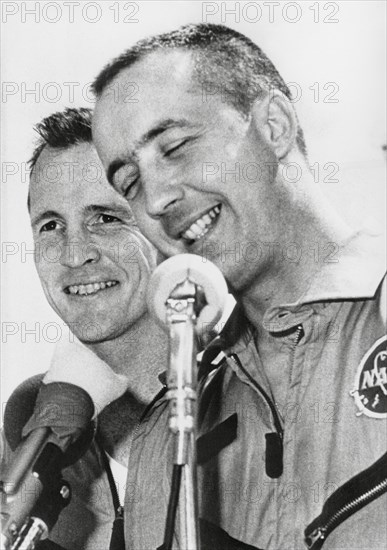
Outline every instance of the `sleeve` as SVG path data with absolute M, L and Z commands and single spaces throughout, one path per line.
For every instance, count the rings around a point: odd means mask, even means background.
M 7 442 L 3 427 L 0 432 L 0 470 L 1 480 L 4 481 L 3 479 L 6 469 L 12 458 L 13 453 L 10 447 Z
M 387 275 L 386 275 L 383 280 L 380 287 L 380 314 L 383 321 L 384 326 L 386 329 L 387 319 Z

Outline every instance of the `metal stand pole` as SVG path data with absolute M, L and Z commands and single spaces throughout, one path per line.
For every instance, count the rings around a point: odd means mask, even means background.
M 200 550 L 198 527 L 198 505 L 196 475 L 196 362 L 195 328 L 198 303 L 198 290 L 195 284 L 187 278 L 182 284 L 177 285 L 167 301 L 167 321 L 169 326 L 170 344 L 170 367 L 168 375 L 168 390 L 167 397 L 170 401 L 170 412 L 169 427 L 174 435 L 175 442 L 174 463 L 183 467 L 179 505 L 180 509 L 180 528 L 182 535 L 182 547 L 186 550 Z
M 0 550 L 34 550 L 39 541 L 45 539 L 56 522 L 60 513 L 64 507 L 68 505 L 71 499 L 71 488 L 67 481 L 58 476 L 56 479 L 50 478 L 43 480 L 43 489 L 35 505 L 32 509 L 23 506 L 21 502 L 24 497 L 21 491 L 12 497 L 5 510 L 3 514 L 5 522 L 2 532 Z

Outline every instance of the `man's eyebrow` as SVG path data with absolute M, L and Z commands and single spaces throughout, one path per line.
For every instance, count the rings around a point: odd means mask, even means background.
M 133 215 L 130 210 L 130 209 L 123 206 L 112 203 L 106 203 L 108 204 L 103 204 L 93 205 L 95 204 L 88 205 L 84 208 L 85 213 L 103 213 L 107 211 L 113 212 L 124 217 L 132 217 Z
M 134 158 L 136 155 L 136 151 L 149 143 L 165 131 L 171 128 L 192 127 L 192 123 L 185 119 L 171 119 L 169 118 L 158 122 L 154 127 L 149 130 L 136 141 L 134 151 Z M 114 175 L 121 167 L 126 165 L 130 160 L 125 160 L 120 158 L 112 161 L 107 170 L 107 180 L 113 187 L 113 179 Z
M 31 225 L 34 226 L 38 224 L 45 219 L 50 218 L 62 218 L 62 216 L 57 212 L 53 210 L 48 210 L 43 212 L 42 212 L 33 218 L 31 220 Z
M 135 146 L 135 150 L 139 149 L 146 145 L 157 137 L 162 133 L 167 130 L 175 127 L 179 128 L 187 126 L 192 127 L 192 123 L 185 119 L 170 119 L 170 118 L 161 121 L 148 131 L 136 142 Z

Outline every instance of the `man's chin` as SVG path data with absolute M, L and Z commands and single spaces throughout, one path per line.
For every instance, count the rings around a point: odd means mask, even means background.
M 105 327 L 103 325 L 100 320 L 94 317 L 90 318 L 84 316 L 75 318 L 73 317 L 66 319 L 62 316 L 63 321 L 69 328 L 72 334 L 83 343 L 96 343 L 104 340 L 110 331 Z

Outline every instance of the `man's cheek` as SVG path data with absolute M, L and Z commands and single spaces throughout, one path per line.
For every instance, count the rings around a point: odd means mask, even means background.
M 136 218 L 138 222 L 141 233 L 153 244 L 157 243 L 161 236 L 163 238 L 164 233 L 161 221 L 152 219 L 147 213 L 140 215 L 139 213 Z
M 56 265 L 58 264 L 58 259 L 54 262 L 44 253 L 42 248 L 38 252 L 36 248 L 34 258 L 35 262 L 35 266 L 37 273 L 42 285 L 48 281 L 52 278 Z
M 70 254 L 71 248 L 65 248 L 60 241 L 53 240 L 49 240 L 44 242 L 39 242 L 35 247 L 35 263 L 38 265 L 44 265 L 51 266 L 51 269 L 55 268 L 55 266 L 59 264 L 62 257 L 64 253 Z

